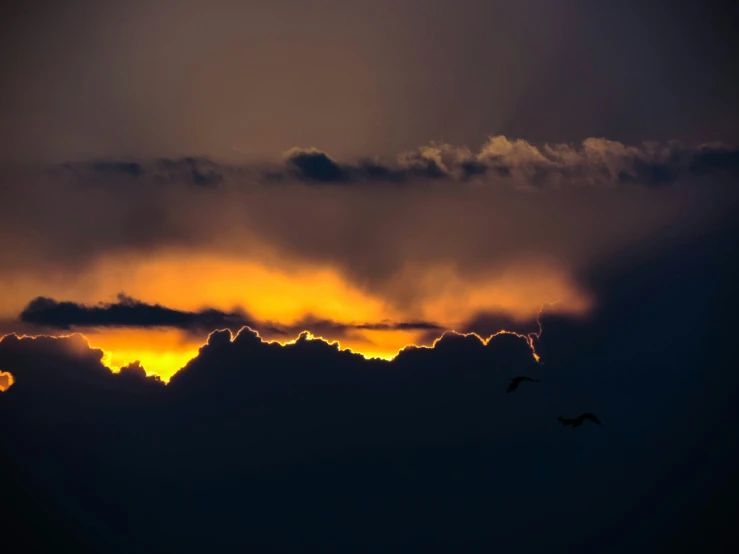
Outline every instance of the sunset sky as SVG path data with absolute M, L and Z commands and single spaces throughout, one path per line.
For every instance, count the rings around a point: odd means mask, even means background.
M 75 456 L 96 459 L 80 422 L 106 418 L 115 405 L 134 419 L 110 427 L 128 438 L 128 424 L 173 426 L 163 463 L 207 451 L 174 438 L 196 431 L 181 426 L 235 390 L 260 390 L 258 406 L 289 406 L 267 414 L 286 453 L 293 446 L 307 460 L 329 459 L 344 440 L 377 456 L 387 448 L 471 448 L 471 444 L 496 444 L 521 458 L 549 456 L 554 466 L 575 467 L 573 459 L 603 460 L 601 480 L 616 479 L 619 464 L 635 475 L 639 464 L 671 465 L 691 473 L 694 448 L 705 448 L 715 475 L 726 475 L 737 449 L 696 431 L 681 438 L 672 433 L 688 412 L 714 407 L 728 426 L 738 381 L 729 371 L 735 302 L 739 152 L 738 8 L 730 2 L 599 2 L 572 0 L 323 0 L 31 1 L 3 8 L 0 41 L 5 61 L 0 96 L 0 392 L 0 417 L 13 422 L 7 445 L 36 434 L 39 414 L 80 403 L 66 427 Z M 482 429 L 477 401 L 461 399 L 487 385 L 459 374 L 466 366 L 499 368 L 507 380 L 514 370 L 551 372 L 553 400 L 532 400 L 529 413 L 491 399 L 498 422 L 521 418 L 520 430 Z M 557 448 L 533 413 L 553 420 L 571 405 L 574 412 L 605 412 L 613 428 L 572 430 L 590 439 Z M 672 540 L 667 530 L 689 513 L 659 515 L 654 533 L 641 527 L 611 551 L 655 552 Z M 208 452 L 226 452 L 234 435 L 218 426 L 247 424 L 238 415 L 203 415 Z M 292 384 L 343 415 L 325 420 L 291 405 Z M 591 516 L 591 542 L 547 531 L 564 552 L 588 551 L 608 535 Z M 478 546 L 496 544 L 467 526 L 487 512 L 470 509 L 446 539 L 462 553 L 456 530 Z M 376 386 L 394 423 L 363 424 L 365 395 Z M 137 544 L 136 533 L 105 520 L 91 545 Z M 68 515 L 93 505 L 66 490 L 46 512 Z M 630 506 L 625 492 L 601 516 L 616 526 Z M 540 483 L 529 490 L 534 503 L 560 502 L 560 494 Z M 344 381 L 343 372 L 377 371 L 386 384 Z M 631 499 L 647 495 L 658 482 L 634 477 Z M 125 397 L 130 386 L 150 386 L 156 402 Z M 264 429 L 264 467 L 280 467 Z M 658 437 L 666 441 L 665 453 L 637 459 Z M 720 397 L 690 395 L 728 378 Z M 18 445 L 6 467 L 25 466 L 29 454 Z M 336 551 L 367 543 L 347 530 Z M 106 409 L 91 405 L 97 395 L 119 394 Z M 240 377 L 227 373 L 247 366 L 265 377 Z M 278 379 L 273 372 L 300 366 L 305 372 Z M 364 515 L 395 539 L 392 524 Z M 306 417 L 302 434 L 283 422 Z M 427 405 L 424 394 L 458 396 Z M 41 409 L 47 386 L 57 400 Z M 278 541 L 270 546 L 288 552 L 294 545 Z M 640 379 L 653 379 L 642 392 L 634 392 Z M 121 500 L 121 506 L 143 506 L 144 500 Z M 697 485 L 686 505 L 699 505 Z M 181 407 L 200 394 L 198 409 Z M 503 539 L 501 552 L 519 552 Z M 573 514 L 592 499 L 564 509 Z M 30 470 L 29 484 L 45 486 Z M 676 384 L 658 391 L 668 375 Z

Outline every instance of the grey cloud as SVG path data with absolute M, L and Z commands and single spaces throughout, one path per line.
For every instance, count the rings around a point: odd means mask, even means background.
M 443 143 L 433 143 L 399 154 L 393 164 L 366 157 L 351 163 L 339 162 L 328 153 L 315 148 L 294 148 L 285 152 L 283 167 L 267 167 L 263 164 L 225 165 L 203 157 L 163 158 L 150 163 L 114 160 L 64 164 L 63 168 L 79 178 L 121 177 L 135 179 L 147 177 L 160 182 L 182 182 L 204 187 L 212 187 L 222 183 L 227 177 L 243 174 L 259 176 L 263 182 L 295 181 L 313 184 L 390 183 L 444 179 L 456 181 L 479 179 L 530 187 L 564 187 L 572 185 L 613 186 L 621 184 L 666 185 L 684 177 L 722 172 L 736 173 L 739 168 L 739 148 L 718 143 L 689 146 L 676 141 L 661 143 L 645 142 L 639 145 L 629 145 L 603 138 L 589 138 L 578 144 L 556 143 L 537 146 L 525 140 L 494 136 L 488 139 L 477 152 Z
M 168 327 L 192 331 L 203 330 L 210 331 L 217 328 L 232 328 L 236 329 L 254 324 L 249 316 L 242 312 L 225 313 L 219 310 L 209 309 L 193 312 L 172 309 L 156 304 L 148 304 L 120 293 L 116 303 L 102 303 L 92 306 L 66 301 L 59 302 L 51 298 L 39 297 L 31 301 L 20 315 L 20 321 L 49 328 L 68 329 L 79 327 Z
M 561 187 L 572 185 L 610 186 L 627 183 L 636 183 L 648 186 L 660 186 L 672 183 L 682 177 L 725 171 L 736 172 L 739 168 L 739 150 L 734 147 L 720 144 L 707 144 L 691 147 L 675 141 L 662 144 L 647 142 L 634 146 L 601 138 L 588 138 L 578 145 L 563 143 L 537 146 L 524 140 L 512 140 L 504 136 L 493 136 L 476 152 L 446 144 L 431 144 L 399 155 L 395 164 L 361 161 L 354 164 L 340 164 L 326 153 L 316 149 L 294 149 L 288 152 L 286 159 L 288 177 L 293 176 L 300 180 L 319 183 L 347 183 L 353 181 L 393 181 L 446 179 L 464 181 L 473 178 L 483 179 L 502 178 L 515 184 L 538 187 Z
M 228 175 L 238 171 L 238 169 L 217 163 L 205 157 L 188 156 L 180 158 L 161 158 L 151 161 L 100 160 L 89 162 L 67 162 L 61 166 L 63 173 L 77 180 L 86 181 L 93 181 L 99 179 L 149 179 L 162 183 L 186 183 L 202 187 L 214 187 L 222 183 Z

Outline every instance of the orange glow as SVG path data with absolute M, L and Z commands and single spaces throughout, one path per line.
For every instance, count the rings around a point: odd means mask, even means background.
M 255 319 L 276 321 L 289 325 L 309 314 L 342 322 L 350 314 L 353 321 L 376 321 L 398 314 L 388 313 L 386 302 L 369 296 L 350 284 L 332 268 L 293 264 L 286 260 L 279 265 L 203 254 L 172 252 L 155 254 L 147 258 L 108 257 L 100 261 L 82 275 L 76 275 L 68 281 L 60 278 L 55 281 L 46 276 L 25 276 L 7 284 L 0 292 L 0 304 L 4 313 L 16 317 L 30 299 L 40 294 L 59 299 L 72 299 L 77 302 L 92 304 L 102 301 L 114 300 L 115 294 L 120 291 L 145 302 L 183 310 L 197 310 L 207 307 L 228 311 L 243 306 Z
M 529 262 L 512 265 L 499 274 L 465 279 L 451 266 L 438 267 L 431 270 L 408 270 L 403 277 L 404 281 L 414 283 L 415 293 L 423 297 L 421 317 L 430 321 L 462 322 L 480 312 L 501 313 L 517 321 L 527 321 L 535 318 L 544 304 L 552 305 L 557 303 L 557 312 L 578 315 L 586 313 L 591 308 L 591 300 L 571 285 L 564 273 L 554 268 Z
M 207 334 L 198 336 L 171 329 L 144 330 L 140 329 L 120 329 L 101 330 L 91 334 L 84 335 L 92 347 L 102 349 L 105 353 L 104 363 L 114 371 L 135 360 L 140 362 L 149 375 L 155 374 L 167 381 L 191 359 L 197 355 L 199 349 L 207 340 Z M 336 341 L 330 337 L 323 337 L 310 333 L 311 338 L 328 342 L 339 342 L 341 349 L 347 349 L 359 353 L 368 358 L 392 359 L 401 349 L 416 342 L 421 336 L 423 332 L 413 331 L 362 331 Z M 282 339 L 266 341 L 279 343 L 283 345 L 296 341 L 296 336 Z
M 299 323 L 309 316 L 342 324 L 415 321 L 424 320 L 448 329 L 458 329 L 481 312 L 500 314 L 517 321 L 529 321 L 535 318 L 541 306 L 553 300 L 559 300 L 556 312 L 582 315 L 590 308 L 590 300 L 567 281 L 567 274 L 554 268 L 531 262 L 514 264 L 495 274 L 467 276 L 446 265 L 432 268 L 407 268 L 391 282 L 385 296 L 368 292 L 349 281 L 337 269 L 327 266 L 320 267 L 272 257 L 267 262 L 203 253 L 170 251 L 153 253 L 146 257 L 108 256 L 72 277 L 29 275 L 0 278 L 0 316 L 14 320 L 31 299 L 39 295 L 89 304 L 113 300 L 120 290 L 141 301 L 187 311 L 196 311 L 206 307 L 228 311 L 243 308 L 255 321 L 302 327 Z M 106 352 L 106 363 L 113 371 L 137 359 L 150 374 L 155 373 L 167 380 L 197 354 L 198 349 L 206 339 L 206 333 L 194 334 L 176 329 L 120 328 L 79 329 L 93 346 Z M 326 340 L 340 339 L 342 347 L 369 357 L 390 359 L 407 345 L 428 344 L 429 332 L 421 330 L 381 330 L 351 329 L 342 334 L 325 336 Z M 294 337 L 285 337 L 280 343 L 289 342 Z M 409 298 L 408 302 L 398 302 L 397 298 Z
M 156 374 L 167 380 L 197 354 L 199 348 L 207 338 L 207 334 L 200 336 L 192 336 L 175 329 L 144 329 L 114 328 L 98 330 L 94 333 L 84 335 L 93 348 L 99 348 L 106 353 L 104 363 L 114 371 L 118 371 L 122 367 L 133 361 L 139 361 L 149 375 Z
M 0 392 L 3 392 L 9 389 L 13 385 L 14 381 L 13 376 L 9 373 L 0 370 Z
M 164 382 L 168 382 L 174 374 L 196 356 L 200 347 L 207 343 L 207 338 L 201 343 L 185 343 L 172 336 L 172 332 L 165 332 L 153 338 L 165 339 L 170 345 L 179 344 L 181 349 L 162 353 L 160 349 L 147 350 L 146 341 L 142 343 L 140 337 L 131 341 L 135 345 L 145 344 L 132 350 L 126 350 L 130 335 L 122 329 L 116 338 L 116 333 L 106 336 L 96 333 L 93 340 L 81 333 L 54 336 L 58 338 L 67 338 L 74 337 L 78 340 L 71 345 L 77 348 L 87 348 L 98 349 L 103 352 L 102 363 L 116 374 L 125 365 L 136 360 L 140 361 L 143 367 L 159 364 L 157 372 L 147 369 L 147 375 L 158 375 Z M 378 354 L 370 354 L 351 348 L 346 341 L 332 340 L 303 331 L 294 338 L 281 341 L 270 341 L 260 337 L 264 343 L 277 343 L 283 346 L 294 343 L 305 333 L 307 340 L 320 340 L 336 346 L 340 350 L 345 350 L 362 355 L 365 359 L 378 358 L 390 361 L 403 349 L 412 347 L 419 348 L 432 348 L 441 340 L 442 335 L 435 339 L 430 346 L 406 343 L 392 353 Z M 526 339 L 536 362 L 540 363 L 540 356 L 536 353 L 533 338 L 541 335 L 541 325 L 539 332 L 523 335 L 511 331 L 503 330 L 486 338 L 476 333 L 459 333 L 455 331 L 448 331 L 464 336 L 473 336 L 486 345 L 496 336 L 503 334 L 515 335 Z M 0 391 L 7 390 L 15 381 L 10 373 L 0 371 Z M 122 338 L 122 347 L 114 352 L 106 349 L 101 343 L 113 344 Z M 17 335 L 21 338 L 38 338 L 45 335 Z

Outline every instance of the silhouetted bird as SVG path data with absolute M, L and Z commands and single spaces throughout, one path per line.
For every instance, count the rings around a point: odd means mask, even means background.
M 558 419 L 563 425 L 567 426 L 571 426 L 574 428 L 580 426 L 586 419 L 591 421 L 601 426 L 601 423 L 595 415 L 591 413 L 585 413 L 573 419 L 560 417 Z
M 539 380 L 535 379 L 525 376 L 520 376 L 512 379 L 510 384 L 506 392 L 511 392 L 517 389 L 520 383 L 524 381 L 535 382 L 539 382 Z

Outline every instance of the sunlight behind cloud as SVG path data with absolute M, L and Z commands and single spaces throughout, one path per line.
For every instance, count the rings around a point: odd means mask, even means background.
M 467 322 L 482 313 L 496 314 L 517 322 L 532 322 L 544 303 L 559 302 L 553 310 L 570 314 L 584 314 L 590 306 L 590 300 L 569 283 L 565 272 L 542 264 L 518 263 L 494 275 L 463 275 L 452 267 L 410 268 L 400 273 L 391 285 L 401 287 L 409 302 L 405 304 L 378 296 L 361 289 L 330 267 L 318 267 L 289 260 L 264 262 L 200 253 L 170 251 L 148 256 L 107 256 L 72 281 L 36 276 L 32 279 L 9 281 L 2 294 L 3 318 L 16 318 L 27 302 L 40 290 L 49 297 L 92 305 L 113 300 L 120 290 L 141 301 L 174 309 L 195 311 L 205 308 L 245 310 L 248 318 L 266 325 L 293 326 L 284 334 L 263 332 L 265 339 L 284 343 L 294 339 L 299 331 L 306 330 L 327 340 L 338 340 L 341 346 L 369 357 L 390 358 L 408 344 L 427 344 L 446 329 L 462 330 Z M 91 345 L 106 351 L 106 363 L 115 370 L 137 359 L 149 373 L 156 373 L 166 380 L 193 358 L 209 332 L 159 327 L 106 326 L 90 328 L 76 327 L 71 330 L 85 334 Z M 363 329 L 350 327 L 356 324 L 425 321 L 438 325 L 440 329 Z M 341 330 L 331 324 L 345 325 Z

